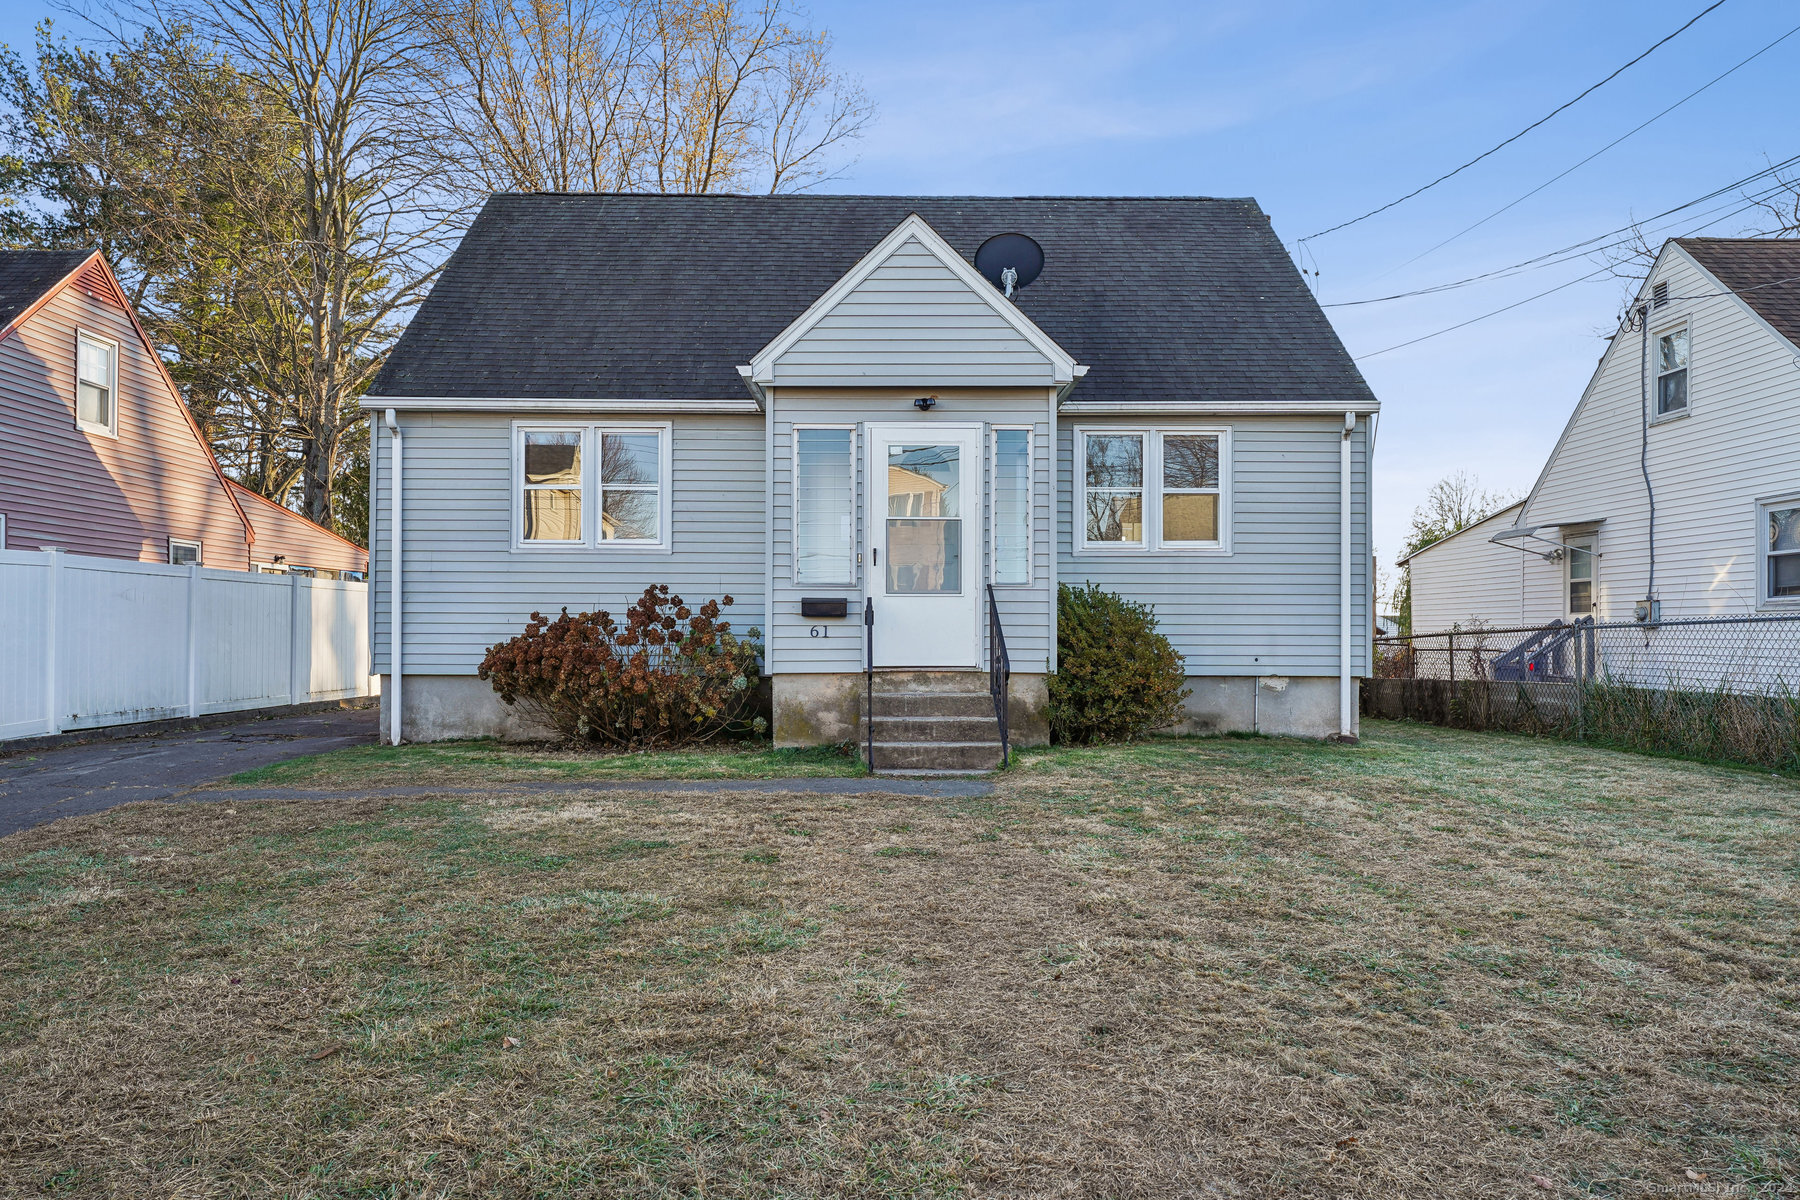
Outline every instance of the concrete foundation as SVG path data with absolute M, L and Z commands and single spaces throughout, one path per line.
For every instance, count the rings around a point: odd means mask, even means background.
M 1251 732 L 1277 736 L 1324 738 L 1339 734 L 1339 690 L 1337 677 L 1255 676 L 1251 677 L 1192 676 L 1186 681 L 1192 693 L 1184 703 L 1186 718 L 1171 731 L 1192 734 Z M 1353 731 L 1358 718 L 1352 711 Z
M 405 741 L 424 742 L 489 737 L 510 742 L 529 742 L 555 739 L 555 731 L 530 721 L 520 708 L 503 703 L 488 683 L 474 676 L 416 675 L 403 677 L 403 737 Z M 382 732 L 384 740 L 390 727 L 390 678 L 382 676 Z
M 863 723 L 867 697 L 863 674 L 822 673 L 818 674 L 781 674 L 773 677 L 773 721 L 774 743 L 779 749 L 858 742 L 865 736 Z M 1044 745 L 1049 741 L 1047 677 L 1041 674 L 1013 674 L 1009 686 L 1008 720 L 1010 741 L 1015 746 Z M 985 687 L 985 673 L 979 673 Z

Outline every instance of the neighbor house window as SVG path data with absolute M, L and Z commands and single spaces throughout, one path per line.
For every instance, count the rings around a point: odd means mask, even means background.
M 794 428 L 795 582 L 801 584 L 855 584 L 855 570 L 853 429 L 847 428 Z
M 1765 598 L 1769 600 L 1800 600 L 1800 499 L 1765 506 L 1762 537 L 1764 561 Z
M 1569 539 L 1565 544 L 1565 560 L 1567 591 L 1567 609 L 1570 617 L 1592 616 L 1595 608 L 1596 562 L 1595 541 L 1592 537 Z
M 168 542 L 168 562 L 172 565 L 199 565 L 202 561 L 202 542 L 170 538 Z
M 1229 435 L 1225 430 L 1167 428 L 1147 430 L 1087 429 L 1076 432 L 1082 482 L 1083 549 L 1225 551 L 1228 515 Z
M 76 407 L 77 423 L 79 428 L 111 435 L 116 434 L 116 347 L 111 343 L 78 333 Z
M 661 547 L 667 544 L 669 426 L 621 427 L 585 425 L 548 427 L 515 426 L 515 511 L 517 515 L 517 545 L 534 547 L 579 546 Z
M 999 428 L 994 432 L 994 555 L 993 582 L 998 585 L 1023 585 L 1032 582 L 1032 504 L 1032 430 L 1028 428 Z
M 1660 416 L 1686 411 L 1689 401 L 1689 329 L 1682 327 L 1660 335 L 1656 343 L 1656 413 Z

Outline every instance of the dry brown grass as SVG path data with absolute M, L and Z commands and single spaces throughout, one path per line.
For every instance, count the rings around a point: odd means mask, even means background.
M 991 800 L 619 793 L 526 800 L 141 805 L 0 840 L 0 1192 L 89 1196 L 1197 1196 L 1440 1197 L 1788 1194 L 1800 1177 L 1796 1069 L 1800 1053 L 1800 856 L 1793 834 L 1800 792 L 1789 780 L 1491 735 L 1381 725 L 1356 749 L 1264 741 L 1171 742 L 1028 758 Z

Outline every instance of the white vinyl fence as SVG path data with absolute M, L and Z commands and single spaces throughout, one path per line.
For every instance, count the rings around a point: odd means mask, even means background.
M 0 551 L 0 741 L 104 726 L 371 695 L 367 584 L 72 555 L 62 551 Z

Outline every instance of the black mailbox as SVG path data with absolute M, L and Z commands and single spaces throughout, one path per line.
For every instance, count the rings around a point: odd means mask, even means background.
M 804 597 L 801 601 L 801 616 L 808 618 L 843 618 L 847 616 L 847 600 L 842 597 Z

